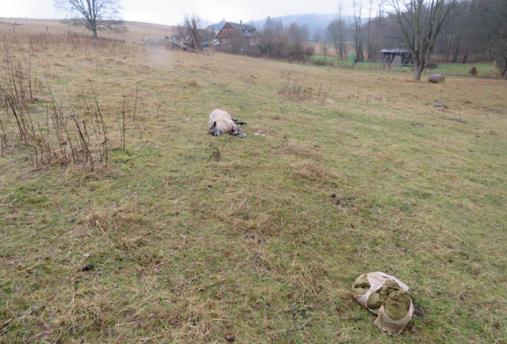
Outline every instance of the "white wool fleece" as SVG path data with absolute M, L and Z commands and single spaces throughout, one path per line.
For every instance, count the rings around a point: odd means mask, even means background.
M 217 136 L 221 135 L 225 133 L 228 133 L 232 135 L 238 135 L 240 132 L 239 127 L 234 121 L 231 115 L 227 112 L 223 110 L 217 109 L 212 111 L 209 117 L 209 131 L 211 135 Z

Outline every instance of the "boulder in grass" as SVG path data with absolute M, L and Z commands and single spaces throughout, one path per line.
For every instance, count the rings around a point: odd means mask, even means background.
M 428 80 L 430 83 L 434 83 L 436 84 L 445 82 L 445 76 L 442 74 L 431 74 L 428 79 Z

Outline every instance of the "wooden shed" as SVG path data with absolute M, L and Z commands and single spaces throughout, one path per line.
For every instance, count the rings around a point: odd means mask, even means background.
M 413 66 L 413 60 L 412 55 L 410 51 L 405 49 L 384 49 L 380 52 L 382 62 L 387 65 L 406 66 Z

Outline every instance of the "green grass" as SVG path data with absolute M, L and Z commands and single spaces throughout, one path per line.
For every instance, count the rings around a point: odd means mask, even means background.
M 448 75 L 458 75 L 465 76 L 470 75 L 470 71 L 473 67 L 477 68 L 478 72 L 477 76 L 488 77 L 494 77 L 497 72 L 495 71 L 492 63 L 468 63 L 464 64 L 460 63 L 440 63 L 437 68 L 433 69 L 434 72 L 441 73 Z
M 478 71 L 477 77 L 483 77 L 492 78 L 497 76 L 497 72 L 494 68 L 492 63 L 439 63 L 436 68 L 430 70 L 426 70 L 426 73 L 440 73 L 452 76 L 471 76 L 470 71 L 475 65 Z M 334 66 L 342 68 L 351 68 L 351 63 L 346 60 L 339 60 L 332 56 L 314 55 L 312 58 L 312 63 L 316 65 L 325 66 Z M 359 62 L 354 67 L 355 69 L 364 70 L 384 70 L 383 66 L 377 62 Z M 395 67 L 391 70 L 410 73 L 411 69 L 407 67 L 399 68 Z
M 29 161 L 16 160 L 27 153 L 12 145 L 3 158 L 0 173 L 0 342 L 128 342 L 222 343 L 234 336 L 236 343 L 501 343 L 507 339 L 506 317 L 507 179 L 507 123 L 505 113 L 507 84 L 502 81 L 451 77 L 443 84 L 415 83 L 407 74 L 302 65 L 221 54 L 207 55 L 137 48 L 129 53 L 60 48 L 40 50 L 33 58 L 34 69 L 51 83 L 57 98 L 69 108 L 81 103 L 77 95 L 91 82 L 98 91 L 115 147 L 119 146 L 117 131 L 122 98 L 139 86 L 139 120 L 127 122 L 127 152 L 113 150 L 109 169 L 92 174 L 71 165 L 34 170 Z M 350 285 L 361 273 L 380 270 L 397 276 L 409 285 L 418 311 L 411 328 L 394 339 L 381 333 L 373 324 L 374 317 L 351 300 Z M 245 140 L 226 136 L 215 138 L 207 134 L 207 114 L 216 107 L 225 108 L 247 123 Z M 324 85 L 327 95 L 302 102 L 278 94 L 288 76 L 315 90 Z M 349 199 L 347 206 L 336 204 L 331 195 Z M 436 99 L 449 107 L 444 111 L 432 105 Z M 29 48 L 22 46 L 18 54 L 25 54 Z M 260 130 L 267 136 L 253 135 Z

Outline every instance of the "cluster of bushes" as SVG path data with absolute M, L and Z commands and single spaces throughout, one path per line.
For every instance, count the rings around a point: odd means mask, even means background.
M 325 56 L 315 56 L 312 58 L 312 62 L 314 65 L 323 66 L 335 66 L 336 64 L 336 58 Z
M 294 24 L 285 29 L 280 22 L 272 22 L 268 19 L 263 30 L 256 33 L 255 44 L 238 32 L 232 33 L 227 41 L 220 46 L 220 49 L 234 53 L 239 53 L 253 56 L 274 58 L 302 62 L 306 61 L 313 56 L 315 51 L 314 47 L 308 44 L 309 36 L 307 29 Z
M 282 25 L 277 26 L 267 23 L 264 30 L 259 33 L 257 46 L 259 55 L 275 58 L 286 59 L 290 61 L 305 61 L 311 57 L 314 53 L 314 47 L 307 44 L 308 40 L 308 32 L 306 28 L 301 28 L 296 24 L 292 24 L 289 28 L 285 29 Z

